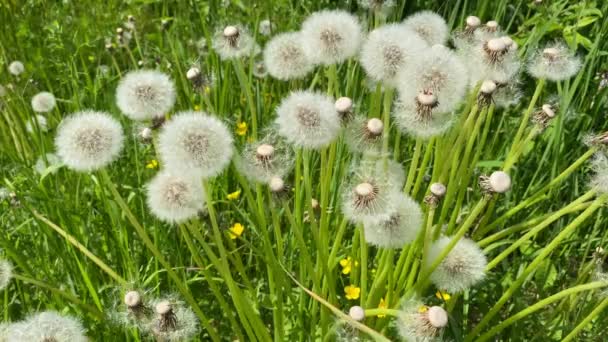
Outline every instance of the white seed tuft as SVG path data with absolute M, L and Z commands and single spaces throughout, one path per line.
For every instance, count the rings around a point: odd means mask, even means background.
M 437 328 L 442 328 L 446 326 L 447 326 L 448 320 L 448 316 L 446 311 L 442 308 L 438 306 L 433 306 L 429 308 L 428 307 L 427 316 L 430 324 Z
M 164 170 L 156 175 L 147 185 L 147 203 L 152 214 L 161 220 L 171 223 L 176 223 L 183 222 L 196 216 L 203 208 L 204 201 L 202 184 L 196 180 L 187 176 L 182 176 L 170 171 Z
M 121 80 L 116 90 L 116 98 L 117 104 L 122 113 L 133 120 L 148 120 L 156 118 L 161 118 L 171 110 L 175 103 L 176 99 L 175 87 L 173 81 L 164 73 L 154 70 L 138 70 L 127 73 Z
M 80 321 L 75 318 L 67 316 L 63 316 L 56 312 L 52 311 L 44 311 L 36 314 L 21 322 L 11 325 L 7 330 L 5 337 L 6 341 L 21 342 L 43 342 L 47 341 L 68 342 L 85 342 L 89 340 L 84 334 L 84 329 Z
M 559 42 L 555 42 L 548 45 L 544 48 L 537 51 L 533 54 L 528 63 L 528 72 L 534 77 L 540 79 L 547 79 L 553 81 L 559 81 L 568 79 L 574 76 L 579 70 L 581 66 L 581 59 L 563 43 Z
M 354 306 L 349 309 L 349 315 L 353 320 L 358 321 L 363 321 L 365 318 L 365 310 L 360 306 Z
M 506 173 L 502 171 L 495 171 L 490 175 L 489 179 L 489 183 L 492 190 L 497 193 L 504 193 L 508 191 L 511 187 L 511 180 L 510 176 Z
M 32 97 L 31 104 L 34 111 L 40 113 L 46 113 L 51 111 L 56 105 L 56 101 L 55 97 L 52 93 L 48 92 L 41 92 Z
M 15 76 L 19 76 L 21 74 L 25 71 L 25 68 L 22 62 L 20 61 L 14 61 L 9 64 L 8 69 L 11 74 Z
M 4 290 L 8 286 L 10 282 L 13 277 L 13 267 L 11 263 L 9 261 L 0 259 L 0 290 Z
M 415 32 L 430 45 L 439 44 L 445 44 L 449 35 L 449 31 L 446 21 L 439 15 L 431 11 L 420 11 L 408 17 L 403 21 L 403 25 L 407 28 Z
M 314 66 L 308 58 L 302 45 L 302 34 L 298 32 L 289 32 L 280 34 L 271 39 L 266 46 L 264 50 L 264 64 L 269 74 L 275 78 L 282 80 L 298 79 L 306 76 L 309 72 L 313 70 Z
M 392 201 L 393 208 L 386 214 L 365 218 L 363 221 L 366 242 L 381 248 L 402 248 L 405 244 L 410 243 L 416 239 L 423 226 L 423 214 L 419 205 L 411 198 L 404 194 L 400 193 L 395 195 Z
M 430 187 L 430 192 L 434 195 L 440 198 L 444 196 L 446 193 L 447 189 L 445 185 L 441 183 L 432 183 Z

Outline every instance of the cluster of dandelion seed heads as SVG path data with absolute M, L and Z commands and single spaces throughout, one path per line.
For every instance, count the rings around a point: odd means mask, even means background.
M 196 216 L 203 208 L 204 202 L 202 183 L 191 177 L 184 177 L 182 171 L 181 173 L 165 170 L 158 173 L 147 185 L 147 203 L 153 215 L 162 220 L 173 223 L 177 223 L 182 222 Z
M 178 113 L 164 125 L 158 139 L 158 150 L 166 168 L 190 174 L 193 176 L 206 178 L 218 175 L 230 162 L 233 152 L 233 139 L 226 125 L 218 119 L 201 112 L 187 111 Z
M 431 46 L 437 44 L 445 44 L 449 35 L 449 30 L 446 22 L 441 16 L 431 11 L 420 11 L 408 17 L 403 21 L 403 25 L 407 28 L 415 32 Z
M 44 311 L 31 316 L 25 320 L 8 326 L 5 336 L 6 341 L 19 342 L 87 342 L 88 340 L 85 334 L 85 331 L 80 321 L 72 317 L 60 315 L 59 313 L 51 311 Z
M 298 79 L 304 77 L 312 70 L 314 66 L 309 60 L 302 46 L 302 34 L 298 32 L 290 32 L 277 35 L 269 41 L 264 50 L 264 64 L 270 75 L 275 78 L 282 80 Z
M 581 59 L 563 43 L 559 42 L 554 42 L 537 51 L 531 57 L 528 64 L 528 71 L 533 77 L 541 79 L 547 79 L 553 81 L 559 81 L 568 79 L 572 77 L 577 73 L 581 66 Z
M 153 70 L 139 70 L 127 73 L 121 80 L 116 90 L 116 99 L 118 107 L 125 115 L 134 120 L 147 120 L 162 117 L 171 110 L 175 103 L 176 99 L 175 87 L 173 81 L 165 74 L 161 72 Z
M 223 61 L 224 60 L 237 59 L 253 55 L 258 52 L 259 47 L 248 31 L 240 25 L 230 25 L 216 31 L 213 37 L 212 42 L 213 48 Z
M 453 248 L 432 273 L 430 279 L 437 288 L 453 293 L 461 292 L 479 283 L 485 276 L 485 269 L 487 264 L 487 260 L 483 252 L 474 241 L 464 238 L 457 242 Z M 432 244 L 429 250 L 429 255 L 427 259 L 428 267 L 433 263 L 451 241 L 451 238 L 446 236 L 440 238 Z
M 386 216 L 378 218 L 376 217 L 371 217 L 364 219 L 365 238 L 367 242 L 373 245 L 384 248 L 401 248 L 406 244 L 415 240 L 423 225 L 423 216 L 422 211 L 418 203 L 408 196 L 404 194 L 395 195 L 395 203 L 391 213 Z
M 48 92 L 40 92 L 34 96 L 31 100 L 31 105 L 34 111 L 40 113 L 46 113 L 51 111 L 56 105 L 56 101 L 55 97 L 52 93 Z
M 119 122 L 105 112 L 89 111 L 83 111 L 72 114 L 64 119 L 59 126 L 57 134 L 55 138 L 55 143 L 57 154 L 62 160 L 66 166 L 77 171 L 91 171 L 104 167 L 116 159 L 122 149 L 124 137 L 122 128 Z

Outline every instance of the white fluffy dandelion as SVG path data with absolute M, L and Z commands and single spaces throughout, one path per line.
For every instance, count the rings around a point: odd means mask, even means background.
M 370 244 L 383 248 L 401 248 L 407 243 L 414 241 L 418 235 L 422 227 L 423 223 L 422 211 L 419 205 L 411 198 L 404 194 L 399 194 L 395 199 L 393 211 L 386 217 L 377 218 L 371 217 L 364 220 L 365 240 Z
M 264 19 L 259 22 L 258 31 L 261 35 L 268 36 L 270 36 L 271 35 L 274 28 L 274 26 L 270 20 L 268 19 Z
M 36 114 L 36 115 L 26 122 L 25 127 L 27 132 L 32 133 L 34 133 L 38 131 L 43 132 L 43 133 L 48 131 L 48 126 L 47 119 L 43 116 L 39 114 Z
M 125 115 L 133 120 L 147 120 L 162 117 L 174 106 L 176 98 L 175 86 L 169 76 L 161 72 L 153 70 L 139 70 L 127 73 L 120 82 L 116 90 L 116 99 L 118 107 Z
M 314 67 L 306 55 L 301 42 L 302 35 L 298 32 L 281 33 L 274 37 L 269 41 L 264 50 L 264 63 L 270 75 L 277 79 L 284 80 L 297 79 L 306 76 Z
M 420 342 L 430 342 L 441 341 L 443 330 L 448 324 L 448 314 L 444 309 L 438 306 L 425 306 L 422 302 L 415 300 L 408 300 L 403 305 L 396 323 L 399 334 L 405 341 Z
M 405 172 L 402 165 L 398 162 L 394 160 L 390 159 L 386 160 L 388 167 L 386 167 L 385 160 L 381 158 L 374 162 L 375 171 L 374 169 L 375 174 L 380 175 L 387 178 L 389 183 L 395 188 L 399 189 L 404 187 L 406 178 L 405 177 Z M 361 163 L 367 163 L 366 161 Z
M 158 139 L 158 150 L 166 168 L 182 172 L 187 172 L 196 177 L 210 178 L 217 175 L 225 169 L 230 162 L 233 152 L 233 139 L 226 125 L 218 119 L 202 112 L 186 111 L 173 116 L 171 120 L 165 123 Z
M 345 141 L 350 150 L 355 153 L 372 154 L 378 155 L 381 151 L 382 147 L 384 125 L 381 119 L 375 118 L 371 118 L 369 119 L 363 116 L 357 116 L 346 125 L 345 132 Z
M 468 60 L 469 72 L 471 84 L 473 85 L 480 81 L 487 80 L 491 80 L 497 83 L 504 84 L 511 82 L 519 74 L 521 63 L 516 49 L 512 49 L 505 37 L 499 37 L 483 40 L 472 49 L 466 52 L 462 57 Z
M 407 66 L 416 64 L 424 51 L 428 48 L 428 44 L 421 38 L 412 31 L 399 24 L 389 24 L 371 31 L 368 37 L 362 46 L 360 60 L 362 66 L 370 78 L 377 82 L 384 82 L 388 85 L 392 86 L 396 83 L 398 72 Z
M 395 6 L 396 4 L 394 0 L 358 0 L 358 4 L 363 8 L 385 16 L 389 14 Z
M 589 184 L 590 188 L 602 194 L 608 193 L 608 158 L 603 152 L 599 152 L 595 154 L 591 163 L 591 168 L 594 173 L 590 180 Z
M 153 215 L 161 220 L 172 223 L 177 223 L 185 221 L 197 215 L 203 208 L 205 201 L 203 194 L 203 188 L 201 183 L 193 178 L 186 176 L 179 175 L 175 172 L 165 170 L 158 173 L 147 185 L 147 203 Z
M 63 316 L 56 312 L 50 311 L 46 311 L 34 315 L 23 321 L 10 326 L 6 334 L 6 340 L 13 342 L 44 342 L 48 341 L 65 342 L 87 342 L 88 338 L 85 335 L 85 331 L 80 321 L 75 318 L 67 316 Z
M 415 32 L 430 45 L 441 44 L 445 44 L 449 35 L 449 31 L 446 21 L 439 15 L 431 11 L 420 11 L 408 17 L 403 21 L 403 25 Z
M 441 110 L 437 97 L 430 93 L 421 92 L 414 99 L 399 97 L 392 114 L 398 127 L 405 133 L 418 138 L 426 139 L 443 134 L 449 129 L 453 122 L 453 113 L 450 111 Z
M 314 149 L 318 149 L 328 145 L 338 136 L 341 126 L 340 119 L 334 105 L 334 101 L 330 98 L 320 93 L 305 91 L 295 91 L 282 101 L 277 110 L 277 117 L 275 121 L 278 133 L 287 141 L 299 147 Z
M 88 110 L 86 111 L 78 112 L 67 117 L 60 123 L 55 140 L 57 154 L 69 168 L 78 171 L 92 171 L 104 167 L 116 159 L 122 149 L 124 137 L 122 128 L 119 122 L 112 117 L 107 113 Z
M 0 290 L 2 290 L 6 288 L 9 284 L 13 277 L 13 267 L 11 263 L 9 261 L 5 260 L 0 260 Z
M 51 111 L 56 105 L 56 101 L 55 97 L 52 93 L 48 92 L 40 92 L 34 96 L 31 100 L 31 105 L 34 111 L 40 113 L 46 113 Z
M 173 300 L 167 300 L 163 299 L 152 303 L 156 317 L 154 319 L 151 324 L 151 329 L 154 336 L 158 339 L 162 341 L 174 342 L 191 340 L 199 331 L 199 323 L 193 311 L 180 302 Z
M 25 70 L 24 64 L 20 61 L 14 61 L 9 64 L 8 69 L 11 74 L 15 76 L 18 76 L 24 72 Z
M 252 180 L 257 182 L 268 183 L 273 177 L 284 178 L 290 172 L 293 167 L 293 152 L 290 146 L 288 145 L 272 131 L 263 138 L 257 141 L 247 143 L 239 157 L 235 159 L 236 166 L 240 173 Z
M 553 81 L 559 81 L 568 79 L 572 77 L 577 73 L 581 66 L 581 59 L 563 43 L 559 42 L 554 42 L 556 43 L 549 44 L 542 49 L 533 54 L 528 64 L 528 71 L 533 77 L 541 79 L 547 79 Z
M 441 262 L 431 275 L 430 279 L 437 288 L 442 290 L 446 290 L 451 293 L 456 293 L 466 290 L 480 282 L 485 276 L 485 268 L 487 264 L 487 260 L 483 252 L 474 241 L 464 238 L 457 242 L 455 246 Z M 430 246 L 427 267 L 431 265 L 451 241 L 451 237 L 441 237 Z
M 312 63 L 327 65 L 341 62 L 353 56 L 358 52 L 362 39 L 362 30 L 357 18 L 346 11 L 340 10 L 323 10 L 312 14 L 303 22 L 301 30 L 302 36 L 302 45 L 305 51 Z
M 222 60 L 236 59 L 249 56 L 256 54 L 259 49 L 259 47 L 248 31 L 243 27 L 239 25 L 229 25 L 215 32 L 212 42 L 213 48 Z

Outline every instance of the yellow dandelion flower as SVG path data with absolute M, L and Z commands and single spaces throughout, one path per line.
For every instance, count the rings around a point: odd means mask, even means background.
M 159 165 L 157 160 L 153 159 L 149 161 L 146 166 L 147 169 L 156 169 L 158 166 Z
M 451 299 L 451 295 L 449 293 L 438 290 L 435 294 L 435 296 L 439 299 L 443 299 L 441 300 L 447 301 Z
M 379 303 L 378 306 L 379 309 L 386 309 L 388 308 L 388 304 L 386 302 L 384 298 L 381 298 Z M 381 314 L 380 314 L 376 317 L 382 318 L 386 316 L 387 315 Z
M 238 122 L 237 125 L 236 130 L 236 134 L 240 136 L 244 136 L 247 133 L 248 127 L 246 122 Z
M 240 189 L 228 194 L 227 197 L 228 200 L 235 200 L 239 199 L 241 192 L 241 190 Z
M 234 225 L 229 228 L 230 236 L 231 239 L 236 239 L 236 238 L 241 236 L 244 230 L 244 226 L 243 225 L 239 223 L 235 223 Z
M 351 258 L 350 256 L 346 258 L 341 260 L 339 262 L 342 268 L 342 274 L 349 275 L 352 270 L 353 264 L 355 267 L 358 266 L 358 262 L 352 260 L 352 256 Z
M 347 299 L 351 300 L 355 300 L 359 298 L 361 289 L 358 287 L 351 285 L 349 285 L 344 288 L 345 296 Z
M 201 106 L 199 105 L 195 105 L 194 108 L 195 111 L 200 111 L 201 110 Z

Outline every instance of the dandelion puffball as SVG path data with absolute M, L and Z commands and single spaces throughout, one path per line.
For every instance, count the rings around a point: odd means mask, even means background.
M 399 194 L 395 196 L 392 212 L 387 216 L 381 216 L 378 218 L 372 216 L 363 220 L 364 224 L 365 240 L 370 244 L 383 248 L 401 248 L 407 243 L 414 241 L 418 235 L 423 225 L 423 215 L 420 206 L 411 198 L 404 194 Z
M 301 30 L 302 38 L 302 46 L 312 63 L 317 64 L 329 65 L 342 62 L 358 53 L 363 34 L 360 23 L 356 17 L 345 11 L 341 10 L 323 10 L 312 14 L 303 22 Z
M 249 56 L 256 53 L 259 48 L 253 38 L 245 28 L 239 25 L 230 25 L 218 30 L 217 30 L 213 37 L 212 42 L 213 48 L 222 60 L 236 59 Z
M 281 179 L 287 175 L 293 167 L 293 151 L 290 146 L 280 139 L 275 132 L 271 132 L 261 139 L 253 142 L 247 142 L 243 149 L 242 153 L 235 160 L 236 166 L 240 173 L 252 180 L 258 182 L 267 183 L 274 177 Z
M 440 135 L 449 129 L 453 121 L 453 115 L 451 111 L 442 111 L 436 96 L 422 92 L 413 99 L 404 97 L 400 95 L 392 114 L 396 124 L 404 133 L 420 138 L 425 139 Z
M 177 175 L 177 172 L 165 170 L 158 173 L 147 185 L 147 203 L 153 215 L 164 221 L 172 223 L 177 223 L 185 221 L 197 215 L 203 208 L 205 201 L 203 194 L 203 190 L 202 183 L 195 179 L 187 176 Z
M 344 187 L 342 197 L 342 212 L 345 217 L 353 222 L 363 222 L 366 220 L 385 220 L 389 218 L 395 207 L 397 194 L 394 190 L 394 186 L 391 182 L 393 178 L 377 173 L 375 165 L 361 164 L 353 174 L 348 184 Z
M 373 154 L 378 155 L 381 151 L 383 138 L 382 137 L 384 126 L 383 122 L 377 118 L 371 118 L 369 119 L 363 116 L 357 116 L 346 125 L 345 130 L 345 141 L 351 152 L 356 153 Z
M 163 341 L 190 341 L 199 331 L 199 323 L 193 311 L 182 303 L 171 300 L 160 300 L 152 303 L 156 316 L 151 324 L 152 326 L 152 333 L 159 339 Z
M 399 24 L 389 24 L 376 29 L 370 32 L 361 49 L 360 60 L 362 66 L 370 78 L 377 82 L 385 82 L 389 85 L 394 85 L 397 79 L 398 72 L 407 65 L 415 64 L 422 54 L 424 50 L 428 48 L 428 44 L 421 38 L 412 31 Z
M 133 120 L 147 120 L 164 116 L 174 106 L 176 99 L 175 85 L 168 75 L 158 71 L 152 70 L 139 70 L 127 73 L 121 80 L 116 90 L 116 98 L 117 104 L 122 113 Z
M 456 293 L 466 290 L 480 282 L 484 277 L 487 260 L 483 252 L 474 241 L 464 238 L 457 242 L 455 246 L 441 262 L 431 275 L 430 279 L 438 289 L 445 290 L 451 293 Z M 430 246 L 426 267 L 430 267 L 450 242 L 452 237 L 441 237 Z
M 33 315 L 26 320 L 9 326 L 6 333 L 6 341 L 17 342 L 49 341 L 66 342 L 87 342 L 88 338 L 84 334 L 84 329 L 80 321 L 73 317 L 63 316 L 56 312 L 50 311 L 46 311 Z
M 55 139 L 56 153 L 68 168 L 78 171 L 92 171 L 104 167 L 116 159 L 122 149 L 124 137 L 122 128 L 119 122 L 107 113 L 88 110 L 75 113 L 63 119 L 58 128 Z
M 196 177 L 208 178 L 218 175 L 230 162 L 233 152 L 233 139 L 226 125 L 218 119 L 201 112 L 188 111 L 178 113 L 165 123 L 158 137 L 158 151 L 165 167 L 168 169 L 190 174 Z
M 536 52 L 531 58 L 528 64 L 528 71 L 533 77 L 541 79 L 547 79 L 553 81 L 559 81 L 568 79 L 572 77 L 577 73 L 581 66 L 581 60 L 567 46 L 559 42 L 548 45 L 543 49 Z
M 449 31 L 446 21 L 439 15 L 431 11 L 420 11 L 408 17 L 403 21 L 403 25 L 407 28 L 415 32 L 431 46 L 437 44 L 445 44 L 449 35 Z
M 354 306 L 349 309 L 349 315 L 353 320 L 358 321 L 363 321 L 365 317 L 365 313 L 364 309 L 360 306 Z
M 25 68 L 22 62 L 20 61 L 14 61 L 9 64 L 8 69 L 11 74 L 15 76 L 19 76 L 21 74 L 25 71 Z
M 46 113 L 51 111 L 55 107 L 56 103 L 55 97 L 52 93 L 48 92 L 40 92 L 34 96 L 31 100 L 31 105 L 34 111 L 40 113 Z
M 448 325 L 448 315 L 444 308 L 437 306 L 433 306 L 429 307 L 416 300 L 408 300 L 403 305 L 396 322 L 397 328 L 400 336 L 406 341 L 425 342 L 429 342 L 438 341 L 443 329 Z
M 9 261 L 5 260 L 0 260 L 0 290 L 2 290 L 6 288 L 9 284 L 13 276 L 13 267 L 11 263 Z
M 282 80 L 298 79 L 307 75 L 314 67 L 307 57 L 301 44 L 302 36 L 299 32 L 289 32 L 280 34 L 272 38 L 265 47 L 264 52 L 264 63 L 269 74 L 275 78 Z
M 278 134 L 286 140 L 298 147 L 313 149 L 318 149 L 326 146 L 334 140 L 338 135 L 341 128 L 341 123 L 332 99 L 320 93 L 305 91 L 295 91 L 282 101 L 277 110 L 277 117 L 275 120 Z

